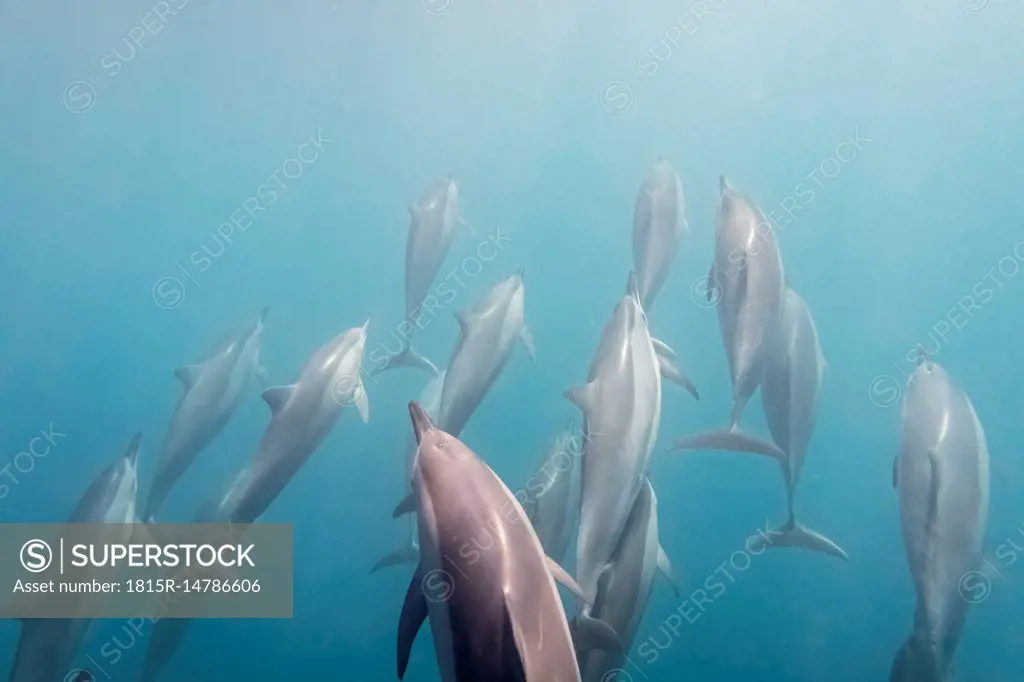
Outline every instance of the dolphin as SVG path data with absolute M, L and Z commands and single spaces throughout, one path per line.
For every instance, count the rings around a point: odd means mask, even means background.
M 409 534 L 406 544 L 402 547 L 384 556 L 371 568 L 370 572 L 374 573 L 386 567 L 419 562 L 419 553 L 418 536 L 415 515 L 409 515 Z M 420 397 L 420 403 L 432 420 L 436 420 L 441 400 L 442 390 L 447 370 L 443 370 L 436 376 L 431 379 L 423 390 Z M 416 451 L 414 435 L 410 433 L 409 442 L 406 448 L 406 481 L 411 482 L 413 475 L 413 467 Z
M 547 556 L 556 561 L 561 561 L 570 545 L 577 521 L 580 503 L 579 460 L 582 453 L 582 445 L 578 440 L 574 423 L 570 421 L 567 428 L 559 434 L 552 445 L 543 457 L 519 498 L 539 538 Z
M 656 296 L 664 284 L 676 255 L 681 234 L 689 231 L 685 218 L 685 205 L 681 181 L 677 173 L 664 158 L 659 157 L 646 175 L 638 191 L 634 211 L 633 236 L 633 259 L 643 309 L 649 311 Z
M 797 486 L 805 459 L 807 447 L 816 421 L 822 385 L 827 369 L 815 323 L 805 302 L 788 284 L 783 305 L 780 333 L 773 347 L 761 387 L 761 396 L 765 415 L 773 440 L 787 456 L 779 462 L 787 492 L 788 520 L 783 529 L 770 531 L 768 538 L 770 547 L 782 546 L 801 547 L 847 560 L 847 553 L 829 539 L 797 522 L 794 507 Z
M 732 406 L 727 429 L 696 434 L 677 441 L 669 450 L 691 450 L 700 449 L 744 451 L 765 455 L 781 461 L 787 456 L 775 444 L 743 433 L 738 429 L 742 412 L 761 382 L 779 326 L 785 279 L 780 255 L 770 223 L 755 203 L 735 191 L 725 177 L 720 176 L 720 197 L 715 236 L 715 256 L 708 275 L 707 299 L 710 304 L 716 296 L 719 324 L 728 360 L 732 390 Z
M 904 398 L 902 416 L 902 447 L 893 464 L 893 483 L 898 493 L 902 535 L 916 597 L 913 631 L 896 654 L 890 674 L 890 682 L 947 682 L 952 676 L 954 654 L 963 631 L 970 602 L 961 594 L 962 578 L 980 567 L 989 506 L 989 454 L 984 433 L 969 397 L 956 387 L 944 368 L 925 358 L 911 375 Z
M 441 429 L 457 437 L 508 363 L 517 342 L 522 343 L 531 360 L 535 357 L 534 344 L 524 319 L 525 287 L 523 280 L 524 271 L 522 267 L 518 272 L 495 285 L 484 297 L 469 308 L 455 313 L 461 333 L 450 360 L 443 388 L 438 423 Z
M 89 631 L 92 619 L 86 617 L 56 619 L 23 619 L 16 655 L 9 677 L 10 682 L 53 682 L 71 674 L 76 652 Z M 142 434 L 135 434 L 123 455 L 115 462 L 104 469 L 93 481 L 77 504 L 69 519 L 69 523 L 100 523 L 123 524 L 123 543 L 131 539 L 132 525 L 136 520 L 136 502 L 138 486 L 138 457 Z
M 580 589 L 560 567 L 545 556 L 539 540 L 522 507 L 498 476 L 460 440 L 436 427 L 420 405 L 412 401 L 409 408 L 418 444 L 411 495 L 395 510 L 395 515 L 416 512 L 422 558 L 406 593 L 398 628 L 397 664 L 399 680 L 404 678 L 414 639 L 423 622 L 429 618 L 441 682 L 483 680 L 490 682 L 580 682 L 580 677 L 569 629 L 555 582 L 556 578 L 578 593 Z
M 603 573 L 597 596 L 590 615 L 608 624 L 618 635 L 623 648 L 609 651 L 597 649 L 579 651 L 579 661 L 583 682 L 607 682 L 615 677 L 609 673 L 623 667 L 626 652 L 631 647 L 651 595 L 656 574 L 658 570 L 665 576 L 678 596 L 678 591 L 673 580 L 671 565 L 658 539 L 657 500 L 649 480 L 644 476 L 643 485 L 635 501 L 620 541 L 607 570 Z
M 641 485 L 658 432 L 661 412 L 661 375 L 673 366 L 668 355 L 658 355 L 659 348 L 671 351 L 662 343 L 653 343 L 639 298 L 636 276 L 630 272 L 627 294 L 621 299 L 604 328 L 598 348 L 591 362 L 587 384 L 567 390 L 566 397 L 580 408 L 583 414 L 583 451 L 581 473 L 582 497 L 577 549 L 577 570 L 579 582 L 589 604 L 596 596 L 600 574 L 611 558 Z
M 225 508 L 216 513 L 220 517 L 233 523 L 251 523 L 261 516 L 323 441 L 341 416 L 343 406 L 354 405 L 365 423 L 369 418 L 369 405 L 364 385 L 360 375 L 369 320 L 363 326 L 350 329 L 340 334 L 316 351 L 306 365 L 295 384 L 269 388 L 262 395 L 272 411 L 271 419 L 252 461 L 231 487 L 232 493 L 222 501 Z
M 410 319 L 427 297 L 435 279 L 450 249 L 458 227 L 468 227 L 460 214 L 457 184 L 451 176 L 434 180 L 425 190 L 418 203 L 409 207 L 410 223 L 406 246 L 405 271 L 405 295 L 406 319 Z M 388 366 L 407 366 L 420 368 L 437 376 L 439 370 L 432 362 L 412 349 L 411 340 L 413 325 L 409 325 L 408 335 L 404 337 L 402 351 L 388 359 Z
M 240 404 L 252 377 L 261 370 L 259 357 L 263 330 L 268 308 L 264 307 L 255 320 L 249 323 L 243 332 L 220 346 L 214 355 L 200 364 L 181 367 L 173 373 L 183 385 L 183 392 L 172 416 L 158 464 L 158 471 L 151 485 L 143 517 L 150 522 L 174 485 L 193 463 L 197 457 L 220 433 Z

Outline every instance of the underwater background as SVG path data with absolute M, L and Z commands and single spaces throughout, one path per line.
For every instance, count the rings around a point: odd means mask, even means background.
M 667 637 L 665 623 L 679 605 L 665 584 L 657 584 L 635 643 L 659 641 L 657 660 L 632 654 L 632 680 L 886 680 L 894 653 L 911 629 L 913 598 L 890 471 L 899 446 L 899 399 L 920 343 L 971 398 L 987 435 L 993 471 L 986 555 L 998 570 L 970 613 L 956 660 L 957 679 L 1010 682 L 1024 671 L 1024 563 L 1006 543 L 1024 547 L 1020 342 L 1024 327 L 1023 126 L 1024 4 L 1010 0 L 593 2 L 394 0 L 389 2 L 186 0 L 73 3 L 6 0 L 0 4 L 0 273 L 0 467 L 48 428 L 65 435 L 0 497 L 0 522 L 63 522 L 96 474 L 120 455 L 132 433 L 144 432 L 140 488 L 146 490 L 179 389 L 173 368 L 200 360 L 219 336 L 268 305 L 262 358 L 273 384 L 292 383 L 312 352 L 341 331 L 371 319 L 367 350 L 390 343 L 403 314 L 403 265 L 409 206 L 432 179 L 451 174 L 459 184 L 462 212 L 477 234 L 460 233 L 440 274 L 466 267 L 456 298 L 416 336 L 417 349 L 444 367 L 459 330 L 452 315 L 525 265 L 526 317 L 537 347 L 535 363 L 518 351 L 461 436 L 514 489 L 525 482 L 556 433 L 579 413 L 562 392 L 582 382 L 605 321 L 623 292 L 629 270 L 633 203 L 643 175 L 659 155 L 673 163 L 683 181 L 689 232 L 649 319 L 653 334 L 671 345 L 702 393 L 700 403 L 668 383 L 650 476 L 659 500 L 660 535 L 685 598 L 759 530 L 786 519 L 783 482 L 775 463 L 738 454 L 664 452 L 670 439 L 723 424 L 729 409 L 728 373 L 714 309 L 701 298 L 712 251 L 719 174 L 725 174 L 770 215 L 790 215 L 776 226 L 788 278 L 813 311 L 829 370 L 798 500 L 801 518 L 845 547 L 850 563 L 796 550 L 753 556 L 698 617 Z M 161 679 L 395 679 L 395 631 L 411 567 L 368 574 L 376 558 L 402 543 L 407 525 L 390 514 L 402 496 L 408 401 L 419 396 L 427 376 L 407 369 L 368 379 L 369 425 L 350 410 L 260 521 L 295 524 L 295 608 L 291 620 L 203 620 L 195 624 Z M 183 521 L 249 459 L 270 416 L 255 385 L 237 414 L 173 492 L 160 520 Z M 119 621 L 99 621 L 79 652 L 80 663 L 116 638 L 124 654 L 97 679 L 136 680 L 146 645 Z M 244 231 L 216 233 L 277 172 L 276 196 Z M 430 637 L 419 635 L 406 680 L 438 679 Z M 492 262 L 464 266 L 479 242 L 499 229 L 508 241 Z M 0 622 L 0 669 L 13 661 L 19 624 Z M 757 396 L 744 428 L 767 435 Z M 295 161 L 299 146 L 318 139 L 313 162 Z M 966 315 L 960 301 L 970 294 L 978 305 Z

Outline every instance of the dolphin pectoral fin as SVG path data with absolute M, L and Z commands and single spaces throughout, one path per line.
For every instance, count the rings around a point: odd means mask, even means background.
M 596 380 L 582 386 L 574 387 L 565 392 L 565 397 L 579 407 L 582 412 L 586 415 L 591 410 L 598 387 Z
M 784 452 L 771 442 L 748 435 L 738 431 L 722 430 L 716 430 L 696 434 L 683 438 L 668 446 L 667 450 L 671 451 L 688 450 L 716 450 L 753 453 L 767 456 L 781 462 L 786 461 L 788 457 Z
M 657 339 L 652 337 L 651 340 L 656 353 L 660 358 L 675 359 L 676 355 L 675 351 L 665 343 Z
M 417 501 L 415 493 L 411 493 L 405 497 L 393 511 L 392 518 L 398 518 L 407 514 L 416 512 L 417 508 Z
M 355 406 L 364 424 L 368 423 L 370 412 L 368 397 L 363 381 L 361 379 L 354 390 L 352 398 Z
M 892 485 L 893 489 L 897 489 L 898 485 L 898 465 L 899 457 L 898 455 L 894 457 L 892 467 Z
M 671 562 L 665 551 L 659 544 L 657 562 L 659 570 L 669 583 L 677 599 L 679 598 L 680 594 L 679 588 L 674 578 Z
M 185 365 L 174 370 L 174 376 L 182 383 L 183 387 L 187 392 L 196 382 L 202 371 L 202 365 Z
M 410 218 L 414 220 L 418 218 L 419 212 L 417 207 L 413 204 L 409 204 L 407 208 Z
M 771 530 L 767 532 L 768 547 L 790 547 L 801 548 L 836 557 L 845 561 L 849 560 L 847 553 L 830 539 L 819 533 L 796 522 L 791 522 L 779 530 Z
M 475 235 L 476 233 L 474 226 L 470 223 L 460 216 L 458 219 L 458 224 L 460 228 L 468 230 L 471 235 Z
M 376 368 L 371 371 L 369 375 L 374 376 L 388 370 L 398 368 L 405 367 L 423 370 L 434 376 L 441 374 L 435 364 L 429 359 L 412 349 L 411 344 L 407 344 L 401 352 L 393 356 L 389 356 L 386 364 L 382 367 Z
M 550 573 L 555 581 L 568 589 L 578 598 L 588 606 L 592 606 L 585 595 L 583 590 L 577 582 L 555 561 L 550 557 L 546 556 L 545 559 Z
M 714 261 L 710 267 L 707 277 L 706 298 L 706 303 L 712 303 L 714 299 L 715 293 L 719 288 L 719 284 L 715 276 L 715 265 Z
M 535 347 L 532 335 L 528 328 L 524 325 L 521 330 L 519 335 L 519 339 L 528 355 L 531 361 L 535 361 Z
M 422 564 L 418 566 L 408 586 L 400 617 L 397 640 L 397 670 L 399 680 L 403 679 L 408 665 L 413 643 L 420 628 L 428 615 L 428 608 L 422 584 L 423 576 Z
M 369 572 L 372 574 L 377 572 L 383 568 L 416 563 L 420 560 L 419 550 L 414 546 L 410 544 L 389 553 L 376 562 Z
M 659 356 L 658 361 L 660 373 L 665 379 L 673 382 L 682 387 L 697 400 L 699 400 L 699 394 L 692 380 L 680 370 L 673 360 L 666 357 Z
M 289 400 L 295 389 L 295 385 L 288 385 L 286 386 L 278 386 L 269 388 L 263 392 L 262 397 L 271 409 L 272 414 L 276 414 Z
M 459 326 L 462 338 L 465 338 L 470 335 L 474 320 L 472 314 L 468 311 L 460 310 L 453 313 Z
M 596 649 L 611 652 L 618 652 L 623 650 L 622 643 L 617 633 L 608 623 L 585 614 L 580 614 L 575 621 L 574 636 L 574 644 L 579 652 Z

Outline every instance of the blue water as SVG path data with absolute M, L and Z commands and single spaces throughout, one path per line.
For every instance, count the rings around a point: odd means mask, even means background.
M 906 354 L 922 343 L 971 397 L 987 435 L 994 470 L 987 551 L 990 556 L 1024 524 L 1019 342 L 1024 313 L 1021 187 L 1024 5 L 1008 0 L 753 2 L 542 3 L 483 0 L 295 3 L 114 0 L 104 3 L 0 3 L 0 267 L 4 284 L 0 304 L 0 465 L 50 426 L 66 436 L 0 499 L 2 522 L 63 521 L 94 476 L 119 455 L 133 432 L 143 431 L 142 476 L 147 485 L 178 390 L 172 369 L 199 360 L 218 336 L 269 304 L 263 359 L 274 383 L 291 383 L 315 348 L 371 317 L 371 346 L 385 342 L 402 317 L 406 208 L 436 176 L 455 174 L 466 218 L 482 236 L 499 228 L 513 240 L 416 339 L 420 351 L 444 365 L 458 332 L 451 311 L 468 306 L 492 285 L 526 264 L 526 318 L 537 345 L 536 363 L 519 351 L 461 436 L 512 486 L 527 479 L 543 448 L 576 410 L 561 393 L 582 381 L 605 320 L 623 291 L 629 267 L 632 209 L 640 179 L 657 156 L 669 158 L 683 179 L 690 233 L 650 316 L 653 333 L 674 347 L 702 393 L 699 405 L 674 385 L 665 386 L 660 442 L 723 423 L 729 404 L 728 376 L 714 310 L 694 304 L 690 289 L 710 266 L 718 175 L 724 173 L 770 213 L 790 197 L 800 209 L 778 234 L 788 275 L 815 315 L 830 370 L 798 500 L 800 517 L 844 546 L 849 563 L 796 551 L 760 555 L 649 665 L 638 659 L 649 680 L 885 680 L 895 651 L 910 631 L 913 602 L 889 471 L 899 442 L 899 406 L 889 399 L 913 367 Z M 402 541 L 407 526 L 389 517 L 402 492 L 403 445 L 410 429 L 405 405 L 424 386 L 424 375 L 403 370 L 367 383 L 372 417 L 365 427 L 351 410 L 261 520 L 295 524 L 295 618 L 197 622 L 162 679 L 394 679 L 395 631 L 409 570 L 366 573 L 376 559 Z M 783 483 L 775 464 L 740 455 L 668 454 L 657 450 L 650 469 L 659 500 L 662 544 L 673 560 L 685 596 L 766 523 L 784 519 Z M 994 560 L 1003 576 L 971 614 L 955 663 L 959 680 L 1017 680 L 1024 665 L 1024 561 Z M 180 521 L 251 456 L 269 417 L 255 387 L 235 417 L 171 496 L 165 516 Z M 664 584 L 657 585 L 636 643 L 655 635 L 678 606 Z M 417 640 L 407 680 L 437 679 L 427 632 Z M 116 680 L 135 680 L 146 643 L 137 641 L 104 673 Z M 123 621 L 104 621 L 81 648 L 82 662 L 115 636 L 128 643 Z M 277 197 L 248 226 L 243 205 L 277 172 Z M 0 669 L 12 662 L 19 625 L 0 624 Z M 461 266 L 479 240 L 460 235 L 441 274 Z M 319 134 L 316 160 L 281 168 Z M 766 434 L 756 397 L 744 419 L 746 430 Z M 213 235 L 234 213 L 241 223 L 227 244 Z M 969 293 L 979 306 L 969 316 L 953 311 Z

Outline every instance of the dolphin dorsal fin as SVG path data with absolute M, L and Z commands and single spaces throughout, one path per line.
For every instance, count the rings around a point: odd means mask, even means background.
M 297 386 L 293 385 L 279 386 L 269 388 L 263 392 L 262 397 L 271 409 L 272 414 L 276 414 L 287 402 Z
M 565 397 L 579 407 L 582 412 L 586 415 L 591 410 L 598 387 L 597 381 L 595 380 L 584 385 L 571 388 L 565 392 Z
M 185 390 L 189 390 L 196 382 L 202 370 L 202 365 L 184 365 L 174 370 L 174 375 L 182 384 Z

